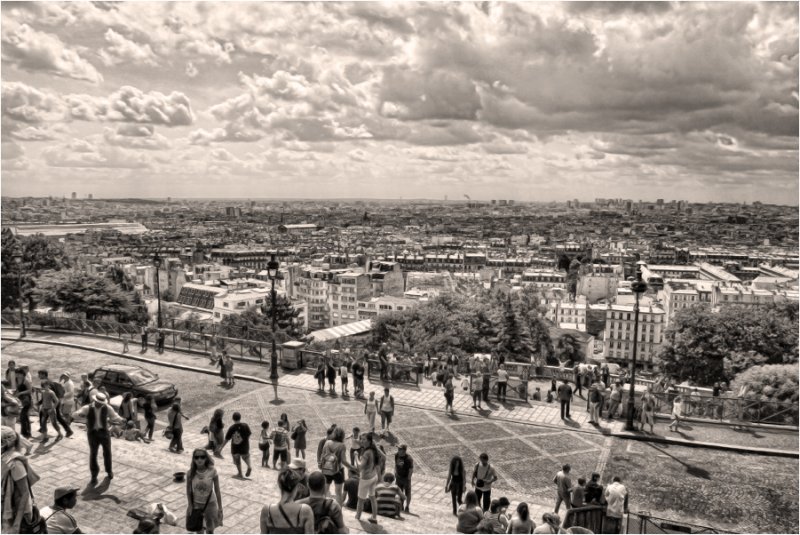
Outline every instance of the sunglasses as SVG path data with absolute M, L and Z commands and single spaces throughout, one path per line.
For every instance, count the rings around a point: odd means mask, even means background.
M 195 455 L 194 454 L 193 459 L 206 459 L 208 458 L 207 455 Z

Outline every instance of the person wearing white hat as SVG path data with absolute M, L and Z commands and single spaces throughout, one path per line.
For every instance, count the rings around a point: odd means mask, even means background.
M 47 532 L 51 534 L 77 534 L 84 533 L 79 529 L 75 519 L 67 510 L 75 507 L 77 503 L 77 492 L 81 489 L 72 485 L 55 488 L 54 495 L 54 505 L 50 507 L 45 507 L 41 509 L 40 514 L 45 519 L 47 527 Z
M 97 459 L 99 447 L 103 447 L 104 467 L 109 479 L 113 479 L 113 472 L 111 442 L 109 428 L 109 422 L 116 425 L 125 423 L 108 404 L 104 393 L 94 391 L 92 403 L 73 413 L 73 418 L 80 416 L 86 418 L 87 437 L 90 449 L 90 459 L 91 485 L 97 484 L 97 476 L 99 472 L 99 467 Z

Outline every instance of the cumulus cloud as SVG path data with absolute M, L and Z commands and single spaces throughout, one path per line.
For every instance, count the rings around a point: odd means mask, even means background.
M 165 150 L 171 147 L 171 144 L 167 138 L 162 135 L 155 133 L 154 127 L 147 125 L 120 125 L 116 130 L 109 128 L 104 128 L 104 139 L 109 145 L 134 149 L 157 150 Z
M 132 86 L 124 86 L 106 98 L 78 94 L 68 95 L 64 98 L 72 118 L 91 121 L 98 120 L 142 123 L 146 123 L 169 126 L 184 126 L 193 124 L 194 117 L 189 98 L 183 93 L 174 91 L 168 95 L 155 91 L 146 93 Z
M 102 144 L 83 139 L 79 139 L 69 143 L 49 147 L 42 152 L 43 159 L 48 166 L 54 167 L 140 169 L 150 167 L 151 163 L 147 157 L 139 153 L 116 147 Z
M 108 66 L 115 66 L 125 63 L 129 63 L 139 65 L 149 65 L 153 66 L 157 64 L 156 56 L 151 48 L 148 44 L 141 44 L 129 39 L 109 28 L 104 36 L 108 46 L 100 51 L 100 57 L 104 64 Z
M 79 55 L 76 50 L 67 46 L 57 36 L 36 30 L 27 24 L 17 24 L 11 20 L 4 21 L 2 36 L 2 57 L 4 61 L 21 69 L 33 72 L 46 72 L 58 76 L 82 80 L 97 84 L 102 82 L 103 78 L 93 65 Z
M 64 117 L 65 108 L 59 96 L 47 91 L 40 90 L 20 82 L 3 82 L 2 87 L 2 95 L 1 104 L 3 117 L 7 117 L 24 123 L 35 124 L 60 119 Z

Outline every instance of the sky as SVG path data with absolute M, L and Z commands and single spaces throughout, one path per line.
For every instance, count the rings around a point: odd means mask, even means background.
M 615 198 L 794 204 L 798 203 L 798 7 L 797 3 L 491 2 L 238 3 L 234 2 L 2 2 L 2 192 L 3 196 L 92 194 L 96 197 L 385 198 L 514 199 L 520 201 Z

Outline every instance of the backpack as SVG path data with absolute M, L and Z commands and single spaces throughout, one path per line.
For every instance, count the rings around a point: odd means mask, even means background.
M 281 431 L 276 430 L 275 435 L 273 439 L 274 447 L 277 449 L 282 449 L 286 444 L 286 433 Z
M 320 534 L 334 534 L 339 532 L 339 529 L 331 516 L 331 507 L 333 503 L 333 500 L 329 498 L 325 498 L 322 503 L 312 507 L 314 515 L 315 529 L 315 533 Z M 322 506 L 320 511 L 320 505 Z
M 601 396 L 599 391 L 596 387 L 590 391 L 590 401 L 594 403 L 599 403 L 601 400 Z
M 328 475 L 332 476 L 336 474 L 340 471 L 340 460 L 338 455 L 326 444 L 323 450 L 320 466 L 321 471 L 324 475 Z
M 63 386 L 58 382 L 53 381 L 48 383 L 52 390 L 56 395 L 59 400 L 62 400 L 65 394 L 65 390 Z

